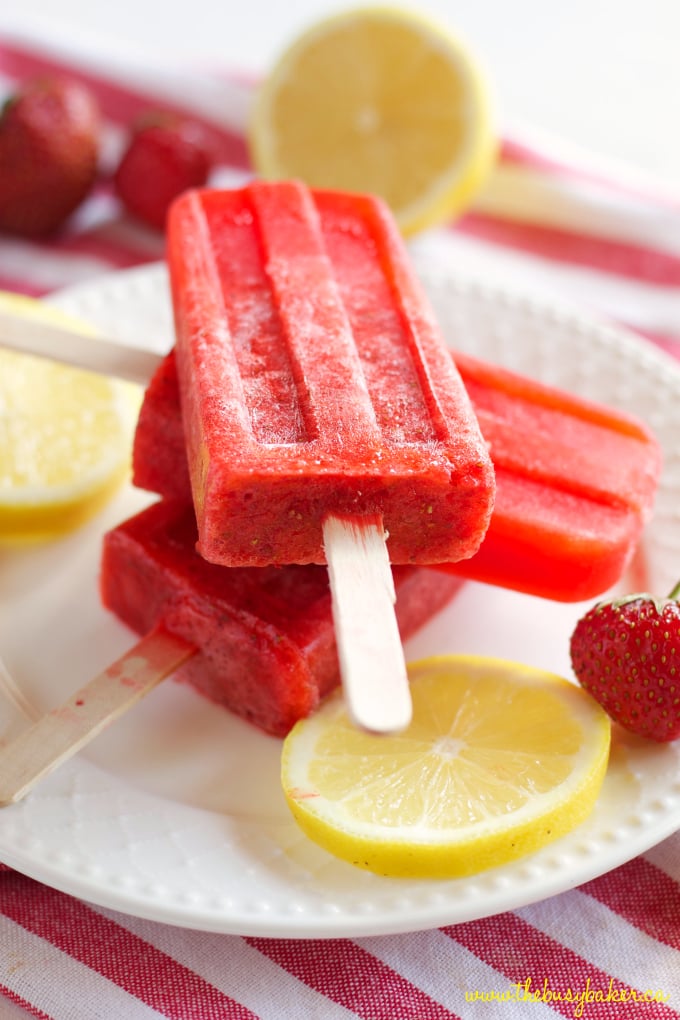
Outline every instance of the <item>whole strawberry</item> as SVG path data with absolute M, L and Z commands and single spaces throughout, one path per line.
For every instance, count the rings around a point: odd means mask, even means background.
M 156 119 L 147 120 L 134 132 L 115 174 L 114 182 L 117 193 L 126 208 L 134 217 L 159 230 L 164 230 L 167 208 L 180 193 L 192 187 L 200 187 L 206 183 L 212 163 L 210 149 L 201 126 L 192 120 L 168 115 L 161 115 Z
M 5 103 L 0 116 L 0 231 L 31 237 L 49 234 L 60 227 L 88 194 L 97 174 L 99 149 L 100 125 L 98 105 L 88 89 L 71 79 L 59 77 L 44 77 L 27 81 Z
M 570 647 L 572 666 L 577 678 L 612 718 L 633 733 L 660 742 L 674 740 L 680 735 L 680 583 L 667 598 L 657 598 L 645 592 L 599 603 L 579 621 L 572 635 Z

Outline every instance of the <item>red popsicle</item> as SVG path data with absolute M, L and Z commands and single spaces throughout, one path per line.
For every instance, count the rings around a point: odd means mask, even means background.
M 199 650 L 177 674 L 216 702 L 271 734 L 284 736 L 297 719 L 308 715 L 340 680 L 327 570 L 321 565 L 254 568 L 226 568 L 206 562 L 196 551 L 196 528 L 193 510 L 185 503 L 160 502 L 110 531 L 104 538 L 101 579 L 102 602 L 138 633 L 145 634 L 161 624 L 170 632 L 190 642 Z M 423 568 L 405 565 L 393 567 L 397 599 L 397 616 L 402 639 L 406 639 L 454 596 L 462 580 Z
M 167 254 L 175 321 L 177 363 L 188 462 L 201 553 L 208 561 L 229 566 L 328 563 L 343 685 L 352 717 L 363 728 L 384 732 L 402 729 L 411 719 L 410 691 L 394 611 L 394 590 L 389 563 L 450 563 L 476 552 L 488 527 L 495 491 L 493 468 L 470 403 L 388 208 L 375 196 L 314 191 L 295 181 L 257 181 L 237 191 L 188 191 L 175 202 L 168 217 Z
M 495 505 L 487 535 L 476 555 L 446 568 L 470 578 L 560 601 L 579 601 L 597 596 L 617 582 L 628 563 L 653 506 L 661 462 L 659 445 L 647 426 L 631 415 L 585 400 L 460 353 L 453 354 L 473 405 L 495 464 L 497 489 Z M 142 488 L 187 502 L 191 500 L 174 356 L 172 352 L 158 367 L 146 391 L 136 431 L 133 462 L 135 483 Z
M 168 218 L 167 253 L 175 318 L 177 362 L 190 474 L 202 556 L 228 566 L 327 562 L 324 529 L 329 517 L 383 519 L 391 563 L 448 563 L 474 554 L 486 531 L 494 497 L 493 468 L 465 391 L 387 207 L 373 196 L 307 190 L 300 182 L 257 182 L 237 191 L 190 191 L 177 200 Z

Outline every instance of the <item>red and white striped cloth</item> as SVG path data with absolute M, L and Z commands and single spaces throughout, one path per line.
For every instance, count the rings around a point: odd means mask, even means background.
M 0 870 L 0 992 L 36 1016 L 58 1020 L 223 1018 L 413 1020 L 582 1016 L 590 1020 L 680 1019 L 680 836 L 679 832 L 640 857 L 575 890 L 510 913 L 415 934 L 313 941 L 254 938 L 189 931 L 95 908 L 8 869 Z M 554 140 L 530 141 L 507 137 L 494 178 L 471 212 L 430 240 L 475 274 L 578 304 L 624 324 L 680 358 L 680 198 L 630 173 L 582 156 Z M 17 79 L 48 68 L 82 77 L 98 96 L 107 124 L 107 160 L 113 166 L 127 125 L 137 112 L 153 107 L 185 109 L 205 119 L 218 145 L 222 163 L 217 180 L 237 182 L 250 174 L 243 130 L 251 88 L 246 81 L 185 71 L 181 75 L 89 47 L 86 51 L 0 31 L 0 97 Z M 105 179 L 60 239 L 36 243 L 0 237 L 0 287 L 37 296 L 116 268 L 154 261 L 162 256 L 162 239 L 122 216 Z M 649 989 L 657 1001 L 641 1001 Z

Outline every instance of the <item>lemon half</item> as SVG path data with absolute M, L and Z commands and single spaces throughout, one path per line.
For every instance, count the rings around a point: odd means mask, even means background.
M 405 236 L 445 220 L 466 207 L 485 182 L 496 158 L 497 146 L 488 81 L 471 49 L 447 30 L 415 13 L 388 7 L 369 7 L 346 11 L 316 23 L 295 40 L 278 59 L 255 96 L 249 126 L 249 144 L 254 167 L 261 176 L 272 179 L 297 178 L 312 187 L 374 193 L 386 200 Z
M 477 657 L 447 656 L 425 660 L 409 667 L 414 711 L 412 723 L 402 734 L 387 737 L 365 733 L 353 726 L 339 694 L 330 697 L 315 715 L 296 724 L 283 744 L 282 781 L 286 801 L 303 832 L 331 853 L 359 867 L 387 876 L 445 878 L 467 876 L 530 854 L 578 826 L 593 810 L 606 772 L 610 743 L 610 720 L 589 694 L 559 676 L 512 662 Z
M 74 529 L 97 513 L 129 475 L 132 437 L 140 401 L 139 387 L 47 360 L 0 349 L 0 542 L 7 543 L 48 539 Z M 26 316 L 68 325 L 87 333 L 87 328 L 39 301 L 2 292 L 0 302 Z

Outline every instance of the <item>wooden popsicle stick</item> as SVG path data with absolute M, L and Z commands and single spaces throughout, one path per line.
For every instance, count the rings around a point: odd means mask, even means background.
M 159 628 L 142 639 L 127 652 L 75 693 L 63 704 L 36 721 L 12 741 L 0 748 L 0 807 L 15 803 L 28 793 L 38 781 L 45 777 L 84 746 L 107 726 L 136 703 L 196 652 L 195 646 Z
M 388 733 L 401 731 L 411 722 L 412 706 L 403 648 L 394 609 L 396 599 L 382 519 L 378 517 L 355 519 L 329 516 L 324 523 L 323 534 L 332 597 L 333 613 L 343 689 L 351 717 L 358 726 L 376 733 Z
M 71 366 L 119 378 L 146 386 L 159 363 L 162 356 L 153 352 L 101 337 L 87 335 L 60 325 L 16 313 L 0 306 L 0 346 L 19 352 L 58 361 Z

